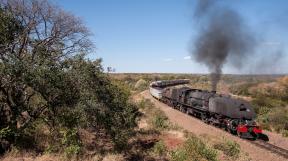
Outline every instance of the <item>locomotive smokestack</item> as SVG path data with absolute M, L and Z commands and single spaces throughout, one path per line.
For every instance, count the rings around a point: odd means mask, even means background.
M 254 45 L 254 38 L 252 37 L 239 14 L 231 9 L 220 6 L 215 1 L 211 0 L 198 0 L 195 11 L 195 22 L 198 26 L 199 31 L 197 36 L 192 46 L 191 51 L 192 55 L 195 59 L 197 61 L 206 65 L 210 72 L 210 76 L 212 84 L 211 91 L 216 91 L 218 82 L 220 81 L 223 67 L 225 63 L 229 61 L 233 65 L 239 68 L 242 66 L 242 61 L 247 55 Z

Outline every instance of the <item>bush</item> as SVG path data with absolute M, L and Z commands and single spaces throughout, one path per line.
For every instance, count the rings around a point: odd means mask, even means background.
M 67 147 L 64 149 L 65 156 L 68 158 L 70 158 L 79 154 L 81 149 L 82 148 L 78 145 L 71 145 Z
M 281 134 L 282 132 L 282 136 L 287 137 L 288 137 L 288 130 L 282 130 Z
M 259 113 L 259 109 L 262 107 L 271 108 L 277 107 L 281 107 L 285 106 L 285 102 L 284 102 L 280 100 L 274 99 L 268 97 L 262 96 L 257 96 L 257 97 L 253 99 L 251 103 L 252 103 L 253 107 L 255 108 L 255 112 Z
M 155 114 L 154 119 L 153 117 L 152 123 L 153 127 L 157 128 L 158 129 L 164 129 L 168 127 L 168 119 L 166 115 L 165 117 L 165 114 L 161 111 L 157 111 Z
M 171 152 L 170 155 L 170 157 L 171 161 L 186 161 L 188 157 L 186 151 L 182 149 L 176 149 L 176 150 Z
M 160 141 L 159 141 L 155 144 L 153 148 L 153 152 L 158 155 L 161 156 L 165 155 L 167 151 L 167 148 L 165 144 L 161 139 Z
M 134 87 L 135 89 L 139 91 L 143 91 L 143 90 L 147 89 L 148 86 L 148 82 L 142 79 L 141 79 L 137 81 Z
M 146 103 L 144 99 L 142 99 L 138 104 L 139 109 L 145 109 Z
M 155 106 L 151 101 L 150 99 L 142 99 L 138 104 L 139 109 L 145 109 L 149 111 L 147 112 L 151 112 L 151 109 L 155 107 Z
M 238 158 L 240 153 L 240 145 L 234 141 L 226 141 L 223 143 L 219 143 L 214 145 L 214 148 L 222 151 L 227 155 L 234 158 Z
M 81 142 L 79 141 L 79 137 L 77 133 L 77 129 L 66 129 L 61 131 L 62 137 L 61 142 L 64 147 L 64 152 L 66 156 L 67 157 L 69 158 L 76 155 L 80 153 L 81 147 Z
M 183 147 L 172 152 L 171 153 L 171 160 L 187 160 L 196 161 L 200 160 L 205 159 L 209 161 L 216 161 L 217 159 L 217 151 L 214 149 L 207 146 L 206 146 L 204 142 L 198 138 L 194 136 L 190 136 L 185 142 L 183 146 Z
M 11 136 L 13 136 L 12 130 L 8 127 L 0 129 L 0 140 L 4 139 L 11 138 Z
M 272 111 L 274 112 L 269 113 L 269 122 L 273 128 L 274 129 L 278 132 L 281 132 L 281 130 L 288 130 L 288 121 L 287 123 L 288 117 L 288 109 L 279 108 L 274 110 Z

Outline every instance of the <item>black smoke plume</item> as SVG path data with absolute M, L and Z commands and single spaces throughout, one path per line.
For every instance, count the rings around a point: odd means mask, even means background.
M 223 65 L 228 62 L 239 69 L 243 64 L 245 59 L 252 53 L 251 49 L 253 48 L 254 44 L 254 40 L 243 20 L 238 13 L 231 9 L 226 7 L 220 6 L 216 2 L 216 0 L 199 0 L 196 6 L 195 13 L 195 21 L 197 25 L 199 31 L 197 36 L 193 44 L 191 52 L 196 61 L 205 64 L 208 68 L 210 72 L 211 79 L 212 85 L 212 90 L 216 91 L 218 83 L 221 77 Z

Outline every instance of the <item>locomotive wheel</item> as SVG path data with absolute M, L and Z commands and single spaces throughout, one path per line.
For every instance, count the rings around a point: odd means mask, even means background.
M 206 116 L 204 114 L 200 114 L 202 115 L 200 116 L 202 121 L 205 123 L 208 123 Z
M 184 108 L 181 104 L 179 108 L 181 112 L 186 113 L 186 111 L 185 106 Z
M 234 130 L 228 127 L 228 132 L 234 135 L 237 134 L 236 130 Z
M 259 137 L 259 135 L 253 132 L 251 133 L 250 133 L 253 137 L 252 141 L 253 140 L 257 140 Z
M 237 132 L 237 137 L 238 135 L 241 139 L 242 137 L 242 132 Z

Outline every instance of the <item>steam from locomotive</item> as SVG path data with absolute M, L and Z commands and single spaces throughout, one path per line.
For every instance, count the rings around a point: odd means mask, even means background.
M 214 1 L 210 0 L 199 0 L 195 10 L 195 14 L 194 14 L 196 22 L 199 28 L 199 33 L 193 44 L 192 48 L 191 53 L 195 60 L 206 65 L 210 72 L 210 76 L 212 84 L 212 90 L 216 91 L 218 83 L 221 77 L 223 65 L 228 62 L 234 66 L 238 68 L 242 67 L 244 60 L 249 56 L 247 55 L 253 53 L 250 52 L 254 45 L 255 39 L 250 33 L 243 20 L 238 13 L 233 10 L 226 7 L 220 6 Z

